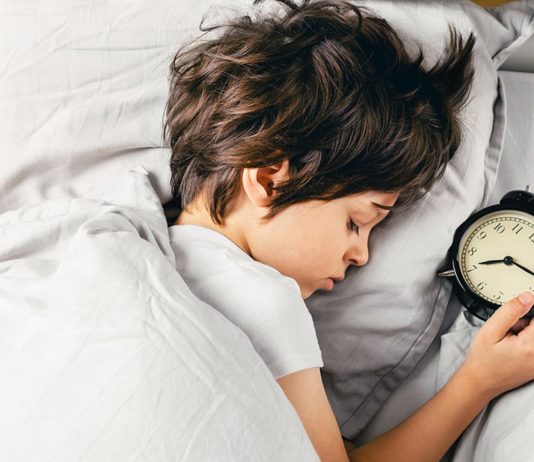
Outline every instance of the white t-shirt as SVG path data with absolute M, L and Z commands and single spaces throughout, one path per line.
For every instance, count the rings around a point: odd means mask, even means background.
M 205 227 L 194 225 L 174 225 L 169 228 L 171 244 L 176 256 L 176 268 L 194 294 L 217 310 L 248 335 L 254 347 L 276 378 L 304 369 L 324 366 L 312 318 L 302 298 L 297 282 L 293 279 L 283 275 L 276 269 L 256 261 L 223 234 Z

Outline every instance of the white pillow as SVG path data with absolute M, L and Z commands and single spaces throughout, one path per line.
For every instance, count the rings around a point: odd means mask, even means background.
M 0 57 L 1 80 L 0 95 L 0 212 L 40 202 L 45 199 L 78 196 L 99 198 L 108 190 L 116 188 L 116 180 L 139 163 L 155 174 L 155 186 L 161 201 L 170 199 L 169 149 L 163 147 L 161 126 L 167 93 L 167 71 L 180 23 L 179 17 L 172 15 L 172 6 L 166 2 L 116 0 L 109 2 L 72 2 L 68 0 L 57 0 L 53 2 L 6 2 L 0 10 L 0 26 L 2 41 Z

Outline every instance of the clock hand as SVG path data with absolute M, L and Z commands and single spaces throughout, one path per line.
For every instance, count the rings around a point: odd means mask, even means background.
M 521 265 L 514 261 L 512 263 L 525 271 L 530 274 L 534 276 L 534 272 Z
M 479 264 L 489 264 L 504 263 L 509 266 L 513 264 L 514 262 L 512 257 L 511 256 L 507 256 L 503 258 L 505 259 L 499 260 L 490 260 L 482 262 L 479 262 Z
M 504 259 L 500 260 L 488 260 L 483 262 L 479 262 L 479 264 L 485 264 L 489 265 L 490 264 L 503 263 L 504 261 Z
M 534 272 L 523 266 L 517 263 L 512 257 L 508 256 L 501 260 L 488 260 L 483 262 L 479 262 L 479 264 L 483 264 L 487 265 L 499 263 L 504 263 L 508 265 L 514 264 L 525 271 L 534 276 Z

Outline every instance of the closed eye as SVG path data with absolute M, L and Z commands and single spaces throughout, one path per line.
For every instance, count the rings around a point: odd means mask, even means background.
M 351 231 L 356 233 L 359 237 L 359 226 L 351 219 L 349 219 L 348 223 L 348 227 Z

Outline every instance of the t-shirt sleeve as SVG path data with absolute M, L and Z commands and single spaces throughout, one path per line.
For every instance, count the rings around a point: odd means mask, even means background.
M 244 265 L 216 274 L 212 274 L 195 283 L 191 288 L 197 296 L 215 308 L 247 334 L 256 350 L 269 368 L 276 379 L 303 369 L 324 366 L 312 317 L 302 298 L 298 285 L 293 279 L 274 272 L 252 265 L 248 267 Z

